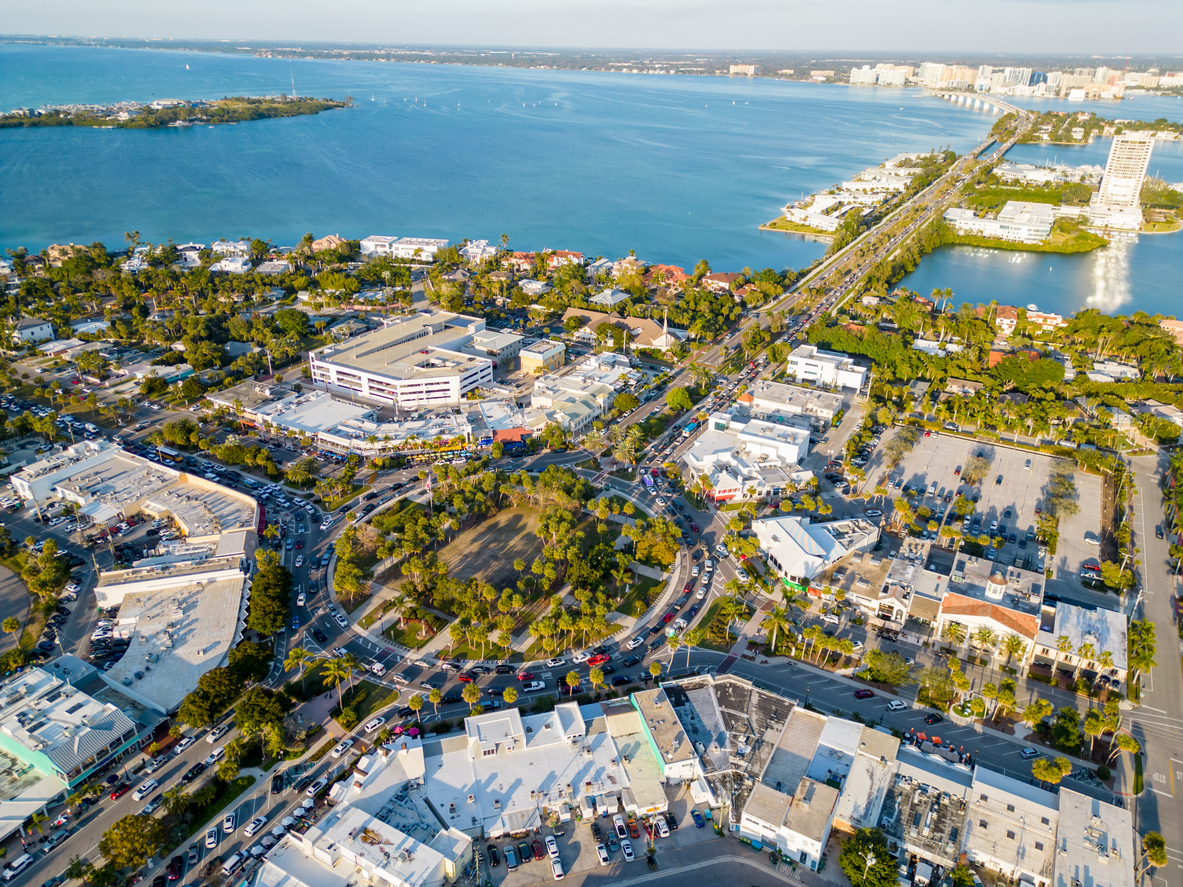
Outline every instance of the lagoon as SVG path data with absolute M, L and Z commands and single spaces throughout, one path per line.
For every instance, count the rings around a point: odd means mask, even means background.
M 0 247 L 39 249 L 52 242 L 104 242 L 114 247 L 133 228 L 152 242 L 256 236 L 291 245 L 307 232 L 360 238 L 372 234 L 491 239 L 508 234 L 513 249 L 565 248 L 616 257 L 633 250 L 644 259 L 690 266 L 704 257 L 717 269 L 803 267 L 824 253 L 824 243 L 757 229 L 788 201 L 829 186 L 896 153 L 944 147 L 967 151 L 996 118 L 910 91 L 876 90 L 741 78 L 660 76 L 456 66 L 271 59 L 219 54 L 0 44 L 0 107 L 291 92 L 292 79 L 300 95 L 356 98 L 358 107 L 306 117 L 225 126 L 159 130 L 8 129 L 0 132 Z

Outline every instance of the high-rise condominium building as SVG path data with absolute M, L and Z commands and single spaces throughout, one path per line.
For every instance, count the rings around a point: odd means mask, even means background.
M 1114 138 L 1100 188 L 1091 201 L 1089 217 L 1092 224 L 1118 228 L 1135 229 L 1141 226 L 1140 190 L 1147 170 L 1155 136 L 1154 132 L 1127 132 Z

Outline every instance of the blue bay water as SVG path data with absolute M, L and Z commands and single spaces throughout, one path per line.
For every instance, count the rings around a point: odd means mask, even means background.
M 1081 255 L 1057 255 L 960 247 L 943 247 L 924 259 L 901 284 L 925 295 L 935 288 L 953 288 L 957 302 L 1013 304 L 1019 306 L 1035 303 L 1043 310 L 1066 314 L 1090 307 L 1110 313 L 1130 313 L 1137 310 L 1170 315 L 1183 315 L 1183 296 L 1178 285 L 1183 266 L 1183 232 L 1171 234 L 1138 234 L 1135 243 L 1116 239 L 1101 249 Z M 1019 162 L 1042 164 L 1055 160 L 1073 165 L 1092 164 L 1104 167 L 1112 139 L 1099 139 L 1089 146 L 1071 146 L 1028 144 L 1013 146 L 1006 158 Z M 1152 152 L 1149 171 L 1173 183 L 1183 182 L 1183 142 L 1158 142 Z
M 0 107 L 291 92 L 292 77 L 299 95 L 355 97 L 358 107 L 309 117 L 166 130 L 0 129 L 0 246 L 36 249 L 55 241 L 122 243 L 124 231 L 137 230 L 150 242 L 257 236 L 290 245 L 306 232 L 361 238 L 372 233 L 495 240 L 505 232 L 516 249 L 566 248 L 615 257 L 632 249 L 644 259 L 687 265 L 706 257 L 716 269 L 802 267 L 825 252 L 823 244 L 757 229 L 788 201 L 831 185 L 896 153 L 948 146 L 964 152 L 986 133 L 994 117 L 908 91 L 856 89 L 738 78 L 678 77 L 451 66 L 267 59 L 217 54 L 0 45 Z

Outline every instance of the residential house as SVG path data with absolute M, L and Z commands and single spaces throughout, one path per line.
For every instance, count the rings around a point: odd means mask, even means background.
M 348 241 L 338 235 L 327 235 L 324 237 L 312 240 L 311 249 L 313 253 L 318 253 L 327 250 L 334 250 L 346 245 Z
M 701 285 L 706 288 L 714 292 L 721 293 L 730 292 L 742 278 L 742 274 L 730 272 L 714 272 L 704 275 L 701 279 Z
M 53 325 L 46 320 L 38 318 L 22 317 L 15 327 L 13 334 L 14 341 L 19 344 L 28 344 L 42 342 L 53 338 Z

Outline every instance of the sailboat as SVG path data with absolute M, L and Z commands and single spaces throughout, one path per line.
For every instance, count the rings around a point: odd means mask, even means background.
M 187 63 L 185 66 L 186 71 L 190 69 L 190 67 Z

